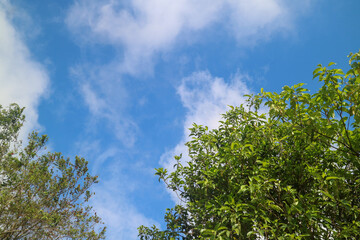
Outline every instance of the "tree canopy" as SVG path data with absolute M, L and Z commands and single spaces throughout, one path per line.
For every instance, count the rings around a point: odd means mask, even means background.
M 217 129 L 210 130 L 205 126 L 194 124 L 191 130 L 191 140 L 186 143 L 191 161 L 184 163 L 178 155 L 173 171 L 169 173 L 167 169 L 159 168 L 156 173 L 165 184 L 180 196 L 182 203 L 170 209 L 165 213 L 166 230 L 160 230 L 156 227 L 139 227 L 139 236 L 141 240 L 158 239 L 360 239 L 360 52 L 349 55 L 350 70 L 345 73 L 340 69 L 335 69 L 332 62 L 327 66 L 319 65 L 313 73 L 314 78 L 318 78 L 322 85 L 317 92 L 312 93 L 301 84 L 290 87 L 285 85 L 280 93 L 263 92 L 248 97 L 247 103 L 238 107 L 233 107 L 225 114 Z
M 100 239 L 104 239 L 105 229 L 101 224 L 101 220 L 92 209 L 88 202 L 93 193 L 89 191 L 90 187 L 97 182 L 97 176 L 91 176 L 88 172 L 88 162 L 80 157 L 75 157 L 74 161 L 64 157 L 59 153 L 46 153 L 45 146 L 48 139 L 46 135 L 39 136 L 36 132 L 30 133 L 27 145 L 24 148 L 18 138 L 18 134 L 24 120 L 23 109 L 13 103 L 7 108 L 0 107 L 0 239 Z

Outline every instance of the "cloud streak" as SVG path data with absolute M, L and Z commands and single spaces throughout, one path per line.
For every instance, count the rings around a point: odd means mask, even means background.
M 138 127 L 130 115 L 126 113 L 127 108 L 130 106 L 128 93 L 123 85 L 123 80 L 117 71 L 112 69 L 112 66 L 99 66 L 79 65 L 71 69 L 71 75 L 76 81 L 79 90 L 83 98 L 84 102 L 87 106 L 93 118 L 89 121 L 90 129 L 94 129 L 105 120 L 109 128 L 117 139 L 121 141 L 126 147 L 132 147 L 136 140 L 138 132 Z

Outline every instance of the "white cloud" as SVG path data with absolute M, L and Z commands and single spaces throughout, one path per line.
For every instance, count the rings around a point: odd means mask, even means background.
M 4 107 L 14 102 L 19 104 L 20 106 L 25 107 L 26 122 L 20 137 L 24 140 L 27 133 L 35 128 L 36 129 L 40 129 L 41 127 L 38 122 L 38 112 L 37 108 L 40 100 L 46 93 L 49 81 L 46 69 L 32 58 L 31 54 L 24 42 L 21 35 L 12 24 L 11 13 L 16 11 L 15 7 L 10 5 L 8 1 L 0 1 L 0 86 L 0 104 L 4 106 Z
M 93 191 L 97 194 L 91 199 L 91 204 L 98 216 L 100 216 L 107 227 L 106 239 L 113 240 L 124 239 L 129 240 L 133 240 L 137 239 L 138 231 L 137 229 L 140 225 L 151 226 L 155 224 L 159 226 L 159 223 L 143 215 L 129 199 L 129 196 L 133 193 L 144 189 L 144 180 L 138 177 L 134 177 L 133 173 L 140 176 L 149 175 L 153 175 L 152 171 L 148 173 L 148 169 L 133 162 L 127 163 L 122 160 L 120 156 L 124 156 L 123 152 L 114 146 L 107 148 L 103 151 L 100 141 L 95 140 L 91 141 L 83 141 L 76 143 L 76 152 L 87 159 L 92 159 L 93 166 L 91 171 L 92 175 L 96 175 L 100 173 L 99 179 L 99 183 L 94 186 Z
M 111 45 L 123 49 L 118 66 L 120 72 L 136 75 L 145 72 L 151 72 L 154 62 L 153 58 L 156 54 L 170 50 L 175 46 L 177 42 L 187 36 L 191 38 L 197 33 L 208 28 L 215 23 L 220 23 L 221 27 L 229 30 L 237 39 L 239 43 L 254 44 L 259 40 L 267 38 L 274 32 L 290 28 L 293 21 L 292 16 L 294 11 L 286 1 L 280 0 L 211 0 L 179 0 L 175 1 L 161 0 L 130 0 L 126 1 L 106 0 L 97 1 L 77 0 L 69 11 L 66 22 L 82 41 L 93 41 Z
M 231 20 L 229 25 L 238 41 L 241 43 L 254 45 L 258 40 L 269 37 L 274 32 L 281 30 L 288 30 L 291 26 L 291 18 L 289 14 L 289 10 L 282 1 L 272 0 L 267 1 L 261 0 L 243 1 L 233 0 L 229 0 L 232 10 L 230 13 L 230 18 Z
M 208 126 L 211 129 L 217 128 L 221 119 L 221 115 L 227 111 L 229 105 L 234 106 L 238 106 L 245 102 L 244 94 L 250 94 L 251 92 L 245 84 L 245 80 L 249 81 L 249 77 L 246 75 L 242 75 L 238 74 L 232 78 L 230 83 L 226 83 L 224 79 L 211 76 L 211 74 L 207 72 L 195 72 L 189 77 L 182 79 L 181 85 L 177 89 L 183 105 L 187 110 L 184 122 L 184 130 L 182 140 L 172 149 L 163 154 L 160 161 L 162 166 L 171 171 L 175 162 L 173 156 L 183 154 L 183 161 L 187 161 L 189 160 L 187 148 L 183 145 L 189 140 L 189 129 L 193 123 L 200 125 Z M 174 193 L 170 193 L 174 201 L 178 202 L 177 196 Z

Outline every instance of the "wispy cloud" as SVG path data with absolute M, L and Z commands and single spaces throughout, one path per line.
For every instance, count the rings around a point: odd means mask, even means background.
M 25 43 L 23 37 L 14 26 L 12 22 L 13 13 L 17 11 L 16 7 L 11 5 L 8 1 L 0 1 L 0 86 L 0 104 L 4 106 L 14 102 L 19 104 L 20 106 L 25 107 L 26 122 L 21 137 L 22 139 L 26 138 L 27 133 L 33 129 L 42 129 L 38 122 L 38 112 L 37 108 L 42 97 L 46 95 L 49 83 L 49 80 L 47 72 L 43 65 L 33 59 L 29 50 Z
M 255 45 L 260 41 L 268 40 L 274 33 L 287 32 L 292 29 L 297 9 L 301 8 L 302 4 L 290 5 L 288 1 L 282 0 L 211 0 L 180 0 L 176 1 L 160 0 L 75 0 L 73 5 L 69 8 L 66 20 L 66 24 L 82 47 L 95 48 L 102 45 L 111 47 L 113 57 L 101 66 L 93 64 L 91 60 L 78 66 L 77 70 L 81 69 L 82 75 L 79 89 L 93 116 L 105 118 L 117 131 L 117 137 L 129 146 L 133 146 L 137 136 L 137 126 L 123 107 L 130 105 L 133 99 L 127 98 L 127 90 L 124 84 L 124 78 L 131 76 L 136 80 L 152 73 L 159 57 L 163 54 L 171 53 L 175 49 L 187 46 L 195 42 L 205 41 L 214 26 L 225 35 L 235 38 L 240 45 Z
M 121 141 L 126 147 L 132 147 L 136 140 L 137 136 L 138 128 L 136 124 L 132 119 L 131 116 L 126 113 L 126 109 L 130 106 L 129 102 L 129 98 L 124 86 L 122 77 L 118 74 L 116 70 L 111 70 L 112 66 L 106 66 L 102 67 L 96 66 L 80 65 L 73 68 L 71 72 L 73 77 L 76 79 L 78 88 L 84 99 L 84 101 L 93 117 L 91 121 L 91 128 L 95 129 L 98 124 L 103 124 L 103 120 L 105 120 L 117 139 Z
M 150 226 L 154 224 L 159 225 L 157 222 L 147 217 L 139 211 L 135 204 L 131 202 L 130 195 L 142 190 L 144 186 L 143 179 L 139 178 L 134 178 L 134 175 L 144 176 L 145 175 L 153 175 L 152 171 L 148 171 L 141 163 L 123 161 L 124 152 L 120 150 L 115 146 L 105 148 L 101 146 L 101 142 L 97 140 L 89 141 L 83 140 L 76 144 L 76 151 L 87 159 L 91 160 L 92 168 L 91 173 L 95 175 L 100 173 L 99 182 L 93 189 L 96 194 L 92 199 L 91 204 L 97 213 L 101 217 L 108 229 L 107 234 L 107 239 L 122 239 L 133 240 L 137 239 L 138 232 L 137 228 L 141 225 L 145 225 Z
M 178 1 L 158 0 L 137 0 L 123 1 L 105 0 L 99 1 L 77 0 L 69 11 L 67 19 L 67 24 L 83 42 L 98 42 L 111 45 L 122 49 L 119 59 L 118 67 L 121 72 L 136 75 L 151 71 L 154 64 L 154 55 L 171 50 L 180 40 L 201 32 L 216 23 L 233 35 L 242 44 L 254 44 L 259 40 L 269 37 L 274 32 L 291 28 L 292 20 L 291 11 L 285 1 L 277 0 L 255 0 L 251 1 L 243 0 L 215 0 L 211 1 L 201 0 L 182 0 Z
M 221 119 L 221 115 L 227 111 L 229 105 L 233 106 L 237 106 L 245 102 L 244 94 L 249 94 L 251 93 L 245 83 L 251 80 L 247 74 L 240 75 L 239 73 L 233 77 L 228 84 L 223 78 L 213 77 L 209 72 L 204 71 L 200 72 L 196 72 L 182 80 L 177 90 L 183 105 L 187 111 L 184 122 L 183 138 L 175 147 L 162 155 L 160 162 L 162 166 L 171 171 L 175 162 L 173 156 L 183 154 L 183 161 L 187 161 L 189 160 L 187 147 L 183 144 L 189 140 L 189 129 L 194 123 L 207 126 L 211 129 L 218 127 Z M 171 196 L 175 202 L 179 202 L 177 196 L 171 192 Z

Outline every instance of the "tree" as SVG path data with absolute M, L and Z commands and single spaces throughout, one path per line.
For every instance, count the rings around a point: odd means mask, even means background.
M 191 130 L 191 140 L 186 143 L 191 161 L 183 163 L 180 156 L 176 157 L 175 170 L 170 173 L 165 169 L 159 168 L 156 173 L 167 185 L 171 190 L 178 192 L 182 202 L 166 212 L 165 219 L 168 229 L 161 231 L 156 227 L 139 227 L 139 239 L 306 239 L 360 239 L 360 62 L 360 53 L 350 54 L 350 69 L 346 74 L 340 69 L 332 69 L 333 62 L 326 67 L 319 65 L 313 73 L 314 78 L 318 78 L 322 85 L 316 93 L 312 94 L 300 84 L 291 87 L 285 86 L 280 93 L 262 92 L 254 96 L 248 96 L 247 104 L 232 108 L 223 117 L 219 128 L 209 131 L 207 127 L 194 124 Z
M 101 225 L 101 220 L 93 211 L 88 201 L 93 194 L 88 190 L 97 180 L 97 176 L 91 176 L 88 172 L 88 162 L 77 156 L 73 162 L 69 158 L 65 158 L 59 153 L 45 153 L 45 145 L 48 139 L 46 135 L 40 136 L 34 132 L 30 134 L 27 146 L 21 148 L 21 143 L 18 139 L 18 133 L 24 121 L 23 109 L 14 103 L 7 108 L 0 107 L 0 239 L 104 239 L 105 229 Z

